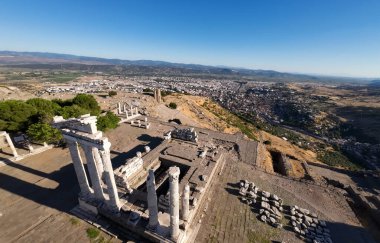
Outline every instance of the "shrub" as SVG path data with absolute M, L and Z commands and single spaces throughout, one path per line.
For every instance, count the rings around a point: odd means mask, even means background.
M 94 239 L 98 237 L 100 233 L 101 232 L 97 229 L 95 228 L 89 228 L 86 230 L 87 234 L 87 235 L 90 239 Z
M 143 92 L 148 93 L 154 92 L 153 91 L 153 90 L 149 88 L 145 88 L 144 87 Z
M 70 219 L 71 224 L 74 225 L 78 225 L 80 222 L 78 218 L 72 217 Z
M 173 102 L 170 102 L 169 104 L 169 108 L 174 109 L 178 108 L 177 107 L 177 104 Z
M 98 130 L 103 131 L 105 131 L 109 129 L 113 129 L 117 127 L 120 120 L 120 118 L 115 115 L 115 114 L 111 112 L 106 112 L 108 113 L 104 116 L 102 116 L 98 117 L 97 124 L 97 126 Z
M 354 163 L 347 157 L 340 152 L 338 151 L 322 151 L 317 154 L 317 159 L 326 164 L 330 166 L 334 166 L 334 167 L 338 166 L 351 170 L 356 170 L 360 169 L 360 166 Z
M 263 142 L 265 143 L 263 144 L 267 145 L 271 145 L 271 141 L 269 140 L 267 140 Z
M 108 94 L 110 97 L 117 95 L 117 92 L 115 91 L 109 91 Z
M 161 90 L 161 97 L 163 97 L 173 94 L 173 92 L 171 91 L 167 91 L 163 90 L 162 92 Z

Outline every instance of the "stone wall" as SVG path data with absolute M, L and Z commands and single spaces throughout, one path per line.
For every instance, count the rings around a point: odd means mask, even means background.
M 349 186 L 345 188 L 347 189 L 346 190 L 349 194 L 354 200 L 356 204 L 357 204 L 366 211 L 367 215 L 371 215 L 370 216 L 378 225 L 380 225 L 380 211 L 378 207 L 367 199 L 362 193 L 355 188 L 351 186 Z

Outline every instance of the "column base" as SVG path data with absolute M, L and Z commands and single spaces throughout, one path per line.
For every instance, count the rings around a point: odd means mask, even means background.
M 146 228 L 150 231 L 155 232 L 156 232 L 159 226 L 159 223 L 155 224 L 157 225 L 152 226 L 148 224 Z
M 85 200 L 81 199 L 83 198 L 78 198 L 79 203 L 79 207 L 84 210 L 92 213 L 96 215 L 98 214 L 98 210 L 97 207 L 89 203 Z

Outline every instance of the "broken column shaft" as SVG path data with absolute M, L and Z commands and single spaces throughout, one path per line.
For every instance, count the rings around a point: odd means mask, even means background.
M 188 184 L 187 184 L 184 189 L 182 199 L 182 219 L 186 221 L 188 220 L 190 211 L 189 201 L 190 193 L 190 188 Z
M 152 230 L 156 229 L 159 223 L 158 218 L 158 212 L 157 199 L 155 183 L 155 179 L 154 172 L 153 170 L 149 170 L 149 174 L 147 180 L 147 198 L 149 214 L 149 221 L 148 228 Z
M 178 239 L 179 233 L 179 179 L 180 171 L 179 167 L 175 166 L 169 168 L 170 196 L 170 235 L 171 239 L 175 241 Z

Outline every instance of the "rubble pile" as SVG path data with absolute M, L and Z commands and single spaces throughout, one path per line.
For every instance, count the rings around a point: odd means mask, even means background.
M 239 194 L 243 196 L 241 201 L 246 201 L 248 205 L 252 205 L 252 204 L 256 205 L 259 210 L 259 214 L 258 218 L 265 223 L 267 223 L 272 226 L 278 228 L 282 228 L 281 220 L 283 216 L 282 217 L 283 208 L 282 206 L 283 200 L 276 195 L 270 193 L 266 191 L 259 190 L 259 188 L 252 182 L 245 180 L 240 181 L 240 187 Z
M 327 227 L 326 222 L 322 220 L 318 220 L 317 214 L 313 213 L 306 209 L 300 208 L 297 206 L 293 206 L 290 211 L 291 219 L 290 223 L 292 226 L 294 231 L 299 237 L 307 242 L 320 243 L 332 243 L 329 230 Z
M 171 137 L 178 139 L 185 140 L 185 141 L 198 142 L 198 135 L 194 129 L 195 128 L 191 128 L 179 129 L 177 128 L 172 131 L 171 132 Z

